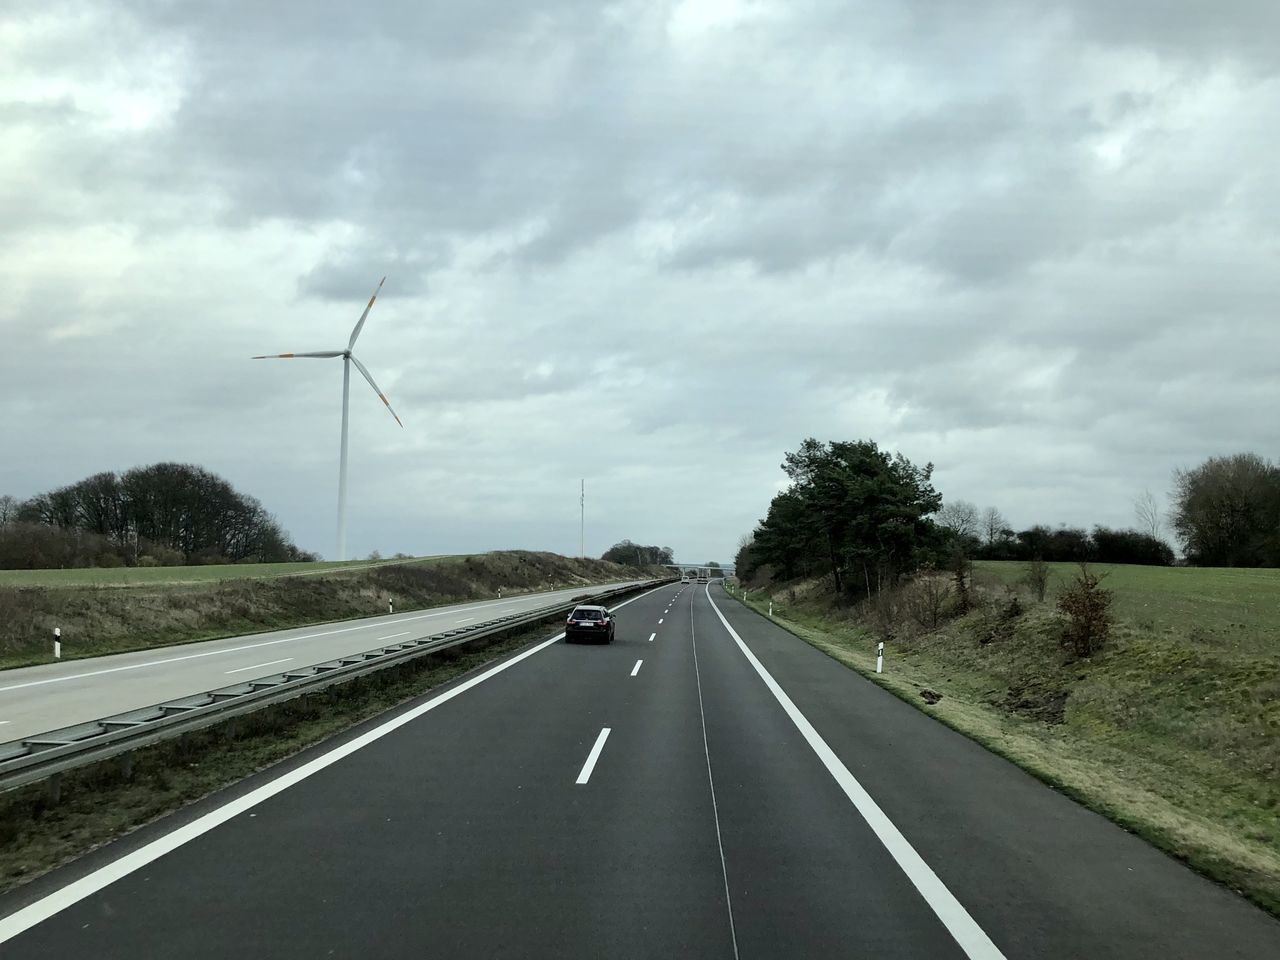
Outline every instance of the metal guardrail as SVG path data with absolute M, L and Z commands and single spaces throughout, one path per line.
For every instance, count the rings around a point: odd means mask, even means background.
M 309 666 L 285 671 L 52 731 L 0 745 L 0 792 L 31 784 L 85 766 L 271 706 L 444 649 L 539 623 L 558 614 L 568 614 L 582 599 L 561 603 L 393 644 Z M 593 600 L 610 600 L 668 581 L 659 580 L 588 595 Z

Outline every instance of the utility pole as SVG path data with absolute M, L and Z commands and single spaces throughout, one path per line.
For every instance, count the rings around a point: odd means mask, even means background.
M 585 559 L 585 478 L 581 479 L 580 496 L 580 559 Z

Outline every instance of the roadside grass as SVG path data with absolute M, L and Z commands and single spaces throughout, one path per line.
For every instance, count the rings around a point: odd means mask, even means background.
M 321 575 L 271 577 L 129 586 L 33 587 L 0 587 L 0 669 L 51 662 L 53 627 L 62 630 L 62 659 L 67 660 L 386 614 L 389 597 L 398 612 L 495 597 L 500 589 L 503 596 L 629 580 L 650 572 L 597 560 L 580 560 L 547 553 L 504 551 L 479 555 L 377 563 Z
M 425 557 L 355 561 L 332 561 L 149 567 L 93 568 L 19 570 L 0 570 L 0 586 L 63 588 L 93 586 L 110 587 L 133 586 L 162 586 L 184 584 L 199 584 L 217 581 L 268 578 L 284 576 L 310 576 L 362 570 L 379 565 L 422 564 L 457 559 L 462 555 L 439 555 Z
M 932 631 L 900 624 L 886 644 L 885 674 L 874 674 L 877 635 L 851 612 L 809 594 L 791 602 L 789 589 L 774 589 L 774 620 L 812 645 L 1170 854 L 1280 916 L 1280 630 L 1268 630 L 1280 593 L 1276 571 L 1190 571 L 1211 576 L 1185 578 L 1183 568 L 1117 568 L 1103 585 L 1115 590 L 1117 621 L 1107 648 L 1092 658 L 1075 660 L 1060 645 L 1062 625 L 1051 594 L 1039 605 L 1025 592 L 1007 590 L 1021 577 L 1021 565 L 980 565 L 979 608 Z M 753 590 L 747 605 L 766 615 L 770 592 Z M 920 695 L 926 689 L 943 695 L 931 706 Z M 1176 613 L 1155 606 L 1168 593 Z M 1009 599 L 1016 594 L 1022 612 L 1010 615 Z M 1181 584 L 1191 585 L 1190 597 L 1176 593 Z
M 448 649 L 184 736 L 133 753 L 131 770 L 122 756 L 62 775 L 59 800 L 53 803 L 46 784 L 34 784 L 0 795 L 0 891 L 11 889 L 161 817 L 281 761 L 356 724 L 379 715 L 532 642 L 546 638 L 554 628 L 545 625 L 488 645 Z

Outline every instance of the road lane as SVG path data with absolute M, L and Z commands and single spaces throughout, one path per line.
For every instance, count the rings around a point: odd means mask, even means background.
M 277 671 L 268 666 L 259 674 L 247 668 L 288 657 L 297 668 L 373 649 L 389 639 L 424 636 L 454 628 L 457 617 L 475 620 L 518 613 L 557 603 L 606 587 L 583 587 L 477 602 L 292 629 L 0 671 L 0 714 L 9 722 L 0 733 L 6 742 L 172 699 L 196 694 L 237 681 L 248 681 Z
M 190 957 L 261 956 L 458 957 L 675 956 L 730 956 L 719 859 L 715 848 L 701 743 L 690 736 L 697 694 L 679 649 L 667 653 L 646 645 L 650 684 L 632 683 L 626 675 L 662 601 L 660 594 L 618 611 L 618 641 L 606 646 L 556 644 L 56 915 L 2 946 L 5 957 L 135 957 L 174 953 Z M 583 758 L 605 724 L 614 730 L 588 784 L 573 783 Z
M 617 640 L 609 646 L 549 644 L 497 673 L 395 729 L 3 943 L 0 952 L 11 958 L 263 955 L 275 957 L 803 957 L 956 958 L 965 953 L 871 828 L 730 634 L 706 591 L 673 584 L 618 609 Z M 1000 950 L 1011 958 L 1269 958 L 1280 955 L 1280 924 L 1023 774 L 715 591 L 724 619 Z M 116 845 L 124 851 L 165 835 L 163 821 Z M 39 895 L 84 872 L 74 864 L 36 885 Z M 29 896 L 0 898 L 0 917 Z M 90 861 L 110 862 L 110 849 Z
M 745 642 L 853 774 L 1007 957 L 1114 958 L 1152 960 L 1223 958 L 1258 960 L 1280 957 L 1280 923 L 1235 894 L 1205 879 L 1143 841 L 1051 789 L 1013 765 L 914 708 L 712 587 L 708 592 Z M 874 908 L 875 900 L 858 893 L 858 908 Z

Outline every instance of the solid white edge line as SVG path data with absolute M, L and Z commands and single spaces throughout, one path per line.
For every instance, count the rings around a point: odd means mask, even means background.
M 1 919 L 0 924 L 0 945 L 30 928 L 281 792 L 367 746 L 488 679 L 558 642 L 565 634 L 559 633 L 468 680 L 342 744 L 263 785 L 134 850 Z M 662 588 L 656 587 L 609 609 L 616 610 Z
M 261 664 L 225 671 L 225 675 L 248 671 L 287 662 L 291 662 L 294 658 L 286 658 Z
M 375 642 L 380 642 L 405 636 L 409 636 L 410 631 L 403 632 L 378 638 Z
M 1000 951 L 861 785 L 731 626 L 710 595 L 708 586 L 706 595 L 720 621 L 823 764 L 878 838 L 967 956 L 973 960 L 1006 960 Z
M 611 727 L 603 727 L 594 744 L 575 782 L 578 786 L 587 784 L 611 731 Z
M 643 659 L 638 659 L 630 674 L 631 678 L 636 676 L 643 662 Z

